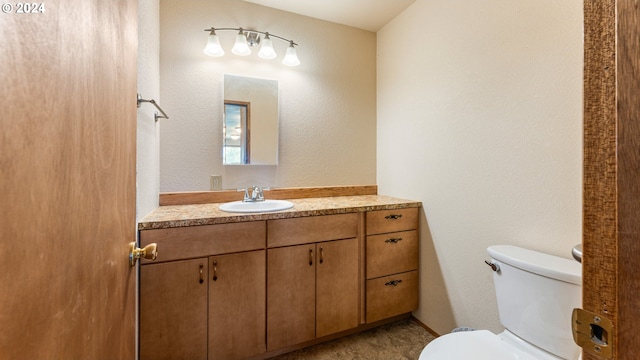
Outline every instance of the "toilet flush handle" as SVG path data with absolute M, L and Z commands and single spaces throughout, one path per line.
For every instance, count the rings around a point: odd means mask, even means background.
M 493 271 L 498 272 L 500 271 L 498 264 L 489 262 L 485 260 L 484 262 L 489 266 L 490 266 Z

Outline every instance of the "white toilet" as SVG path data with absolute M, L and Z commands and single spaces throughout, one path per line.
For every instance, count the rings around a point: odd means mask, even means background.
M 581 358 L 581 349 L 572 341 L 571 318 L 572 310 L 581 306 L 581 264 L 575 261 L 508 245 L 500 245 L 487 248 L 493 264 L 497 266 L 494 272 L 494 282 L 498 305 L 500 322 L 506 329 L 501 333 L 496 335 L 486 330 L 456 332 L 441 336 L 429 343 L 422 352 L 418 360 L 558 360 L 562 359 L 575 360 Z

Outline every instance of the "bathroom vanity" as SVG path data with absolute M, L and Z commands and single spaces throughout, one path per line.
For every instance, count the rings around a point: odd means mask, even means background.
M 361 195 L 292 199 L 294 208 L 277 212 L 239 214 L 220 211 L 217 204 L 162 206 L 139 222 L 140 246 L 157 243 L 158 253 L 156 260 L 142 260 L 140 268 L 140 359 L 225 359 L 266 358 L 369 328 L 409 314 L 418 307 L 418 231 L 420 203 L 376 195 Z

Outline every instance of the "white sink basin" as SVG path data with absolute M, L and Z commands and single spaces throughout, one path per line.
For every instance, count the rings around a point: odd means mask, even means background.
M 287 209 L 293 207 L 293 203 L 285 200 L 264 200 L 266 201 L 252 202 L 235 201 L 233 202 L 225 203 L 219 206 L 219 209 L 223 211 L 230 212 L 250 213 L 251 212 L 268 212 L 279 211 Z

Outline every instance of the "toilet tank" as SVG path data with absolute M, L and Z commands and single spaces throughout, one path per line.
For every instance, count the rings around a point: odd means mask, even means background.
M 581 349 L 573 342 L 571 326 L 572 309 L 581 307 L 581 264 L 576 261 L 509 245 L 490 246 L 487 251 L 495 264 L 499 265 L 499 270 L 493 273 L 499 313 L 500 321 L 505 328 L 525 341 L 534 345 L 563 359 L 577 359 Z

